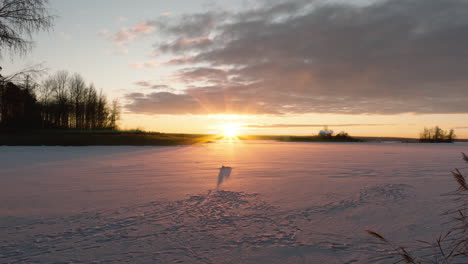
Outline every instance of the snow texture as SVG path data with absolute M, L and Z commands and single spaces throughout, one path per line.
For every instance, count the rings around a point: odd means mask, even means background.
M 453 168 L 466 166 L 460 158 L 460 151 L 468 152 L 468 145 L 372 144 L 339 144 L 246 142 L 233 144 L 218 143 L 188 147 L 80 147 L 76 148 L 54 147 L 0 147 L 0 263 L 318 263 L 391 263 L 391 261 L 363 230 L 370 229 L 377 231 L 396 241 L 432 240 L 443 228 L 440 224 L 447 221 L 439 215 L 447 209 L 449 197 L 440 195 L 456 188 L 449 171 Z M 219 168 L 223 163 L 232 166 L 228 173 Z

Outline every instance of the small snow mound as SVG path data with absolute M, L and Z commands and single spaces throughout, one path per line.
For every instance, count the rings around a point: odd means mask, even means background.
M 373 202 L 374 203 L 381 203 L 392 202 L 405 199 L 411 195 L 410 190 L 413 186 L 406 184 L 382 184 L 384 185 L 379 185 L 371 187 L 365 188 L 360 192 L 358 201 L 365 203 Z
M 409 192 L 413 187 L 407 184 L 382 184 L 364 188 L 356 194 L 340 200 L 331 202 L 321 206 L 314 206 L 307 209 L 306 210 L 308 214 L 313 213 L 328 213 L 334 211 L 338 211 L 355 208 L 371 204 L 382 205 L 382 204 L 393 203 L 404 200 L 413 195 Z M 326 196 L 330 198 L 339 196 L 336 194 L 327 194 Z

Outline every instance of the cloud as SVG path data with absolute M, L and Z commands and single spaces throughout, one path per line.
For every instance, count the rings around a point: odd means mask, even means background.
M 110 37 L 110 38 L 115 44 L 119 46 L 123 46 L 127 44 L 129 42 L 134 39 L 136 35 L 130 30 L 125 28 L 123 29 L 122 29 L 118 32 Z
M 164 84 L 154 84 L 148 81 L 137 81 L 139 82 L 135 82 L 135 85 L 148 89 L 155 91 L 164 92 L 176 92 L 176 89 Z M 141 99 L 145 97 L 145 95 L 143 94 L 139 94 L 138 98 Z M 130 95 L 127 95 L 127 98 L 131 98 L 132 97 L 131 93 Z
M 147 87 L 151 86 L 151 83 L 147 81 L 139 81 L 134 83 L 138 86 Z
M 194 61 L 194 57 L 183 57 L 179 58 L 171 59 L 163 63 L 163 64 L 168 65 L 182 65 L 193 62 Z
M 394 124 L 274 124 L 270 125 L 247 125 L 243 127 L 250 128 L 262 128 L 260 129 L 267 128 L 304 128 L 309 127 L 313 128 L 318 127 L 322 127 L 322 128 L 326 126 L 333 128 L 334 127 L 349 127 L 364 126 L 368 127 L 369 126 L 394 126 Z
M 413 0 L 407 1 L 393 0 L 368 1 L 360 4 L 338 1 L 275 0 L 253 8 L 238 12 L 211 11 L 150 21 L 168 41 L 154 44 L 159 54 L 175 56 L 165 63 L 184 68 L 176 74 L 178 81 L 186 84 L 187 88 L 183 94 L 157 93 L 144 94 L 138 97 L 128 96 L 130 111 L 150 113 L 215 113 L 290 114 L 317 113 L 352 114 L 398 114 L 405 113 L 428 114 L 467 113 L 468 89 L 468 34 L 468 2 L 461 0 Z
M 141 39 L 146 37 L 150 35 L 155 29 L 155 26 L 148 22 L 142 22 L 130 28 L 123 28 L 121 29 L 116 33 L 110 36 L 109 39 L 114 42 L 117 46 L 124 46 L 133 41 L 137 39 Z
M 150 88 L 154 90 L 160 90 L 175 91 L 175 89 L 170 87 L 166 85 L 158 84 L 154 84 L 156 85 L 151 85 Z
M 124 96 L 130 103 L 124 105 L 128 111 L 136 113 L 155 114 L 201 114 L 224 113 L 230 113 L 251 114 L 256 112 L 261 113 L 280 114 L 273 109 L 267 109 L 258 104 L 255 108 L 250 104 L 232 97 L 224 97 L 222 93 L 213 88 L 211 92 L 206 90 L 192 89 L 184 93 L 174 93 L 175 89 L 167 87 L 171 92 L 153 92 L 148 94 L 140 93 L 131 93 Z M 211 88 L 204 88 L 209 90 Z
M 152 60 L 148 61 L 139 63 L 132 63 L 129 65 L 133 68 L 140 69 L 146 68 L 147 69 L 151 69 L 157 67 L 159 65 L 156 61 Z
M 212 32 L 218 25 L 219 20 L 223 18 L 223 16 L 228 14 L 225 12 L 212 12 L 210 11 L 205 13 L 187 14 L 172 18 L 173 17 L 162 16 L 162 18 L 155 20 L 154 19 L 151 23 L 157 26 L 162 34 L 173 35 L 181 37 L 192 38 L 196 38 L 201 36 L 205 36 Z
M 147 35 L 154 31 L 155 28 L 156 27 L 146 22 L 143 22 L 136 25 L 132 28 L 132 31 L 139 34 L 143 34 Z
M 196 68 L 189 68 L 183 70 L 177 75 L 180 81 L 189 83 L 196 82 L 202 82 L 218 84 L 222 84 L 228 82 L 228 78 L 227 73 L 225 70 L 206 67 L 198 67 Z
M 153 114 L 156 108 L 159 114 L 181 114 L 194 113 L 201 112 L 201 108 L 197 104 L 190 96 L 186 95 L 177 95 L 172 93 L 166 92 L 158 92 L 147 95 L 140 93 L 133 93 L 126 95 L 126 99 L 131 100 L 132 104 L 126 105 L 126 109 L 131 112 L 146 113 Z M 188 112 L 187 109 L 191 109 Z
M 166 91 L 174 92 L 177 91 L 173 88 L 163 84 L 154 84 L 148 81 L 137 81 L 139 82 L 135 82 L 135 85 L 153 90 Z M 145 95 L 143 94 L 142 96 L 138 96 L 140 97 L 144 97 Z
M 207 36 L 201 36 L 203 37 L 191 38 L 181 37 L 171 42 L 167 42 L 160 44 L 157 48 L 160 52 L 167 53 L 176 53 L 184 52 L 190 50 L 203 50 L 209 47 L 213 42 L 211 38 Z

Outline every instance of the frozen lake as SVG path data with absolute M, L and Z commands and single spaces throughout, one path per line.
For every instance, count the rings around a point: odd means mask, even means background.
M 376 258 L 376 246 L 363 230 L 370 229 L 377 231 L 396 241 L 431 240 L 442 230 L 440 225 L 448 219 L 438 216 L 450 207 L 449 197 L 440 195 L 456 189 L 450 170 L 468 166 L 461 158 L 460 152 L 468 152 L 468 144 L 381 144 L 359 143 L 286 143 L 267 141 L 248 141 L 239 143 L 220 142 L 196 146 L 166 147 L 0 147 L 0 263 L 88 263 L 92 261 L 126 263 L 314 263 L 320 261 L 327 263 L 388 263 L 388 260 Z M 223 165 L 233 167 L 231 176 L 217 188 L 219 169 Z

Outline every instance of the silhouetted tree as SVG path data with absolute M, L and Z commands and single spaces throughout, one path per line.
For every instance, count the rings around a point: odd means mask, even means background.
M 34 32 L 46 30 L 52 26 L 53 17 L 49 13 L 47 6 L 48 0 L 2 0 L 0 3 L 0 53 L 4 47 L 16 52 L 24 53 L 32 46 L 32 41 L 29 39 Z
M 424 129 L 420 134 L 420 142 L 429 143 L 449 143 L 453 142 L 456 136 L 454 130 L 452 129 L 448 132 L 442 129 L 438 126 L 433 127 L 435 128 L 424 128 Z
M 96 115 L 97 97 L 97 93 L 95 88 L 93 84 L 92 84 L 88 87 L 87 91 L 86 110 L 86 118 L 85 125 L 87 129 L 96 129 Z
M 0 82 L 0 126 L 3 130 L 28 129 L 78 129 L 82 130 L 101 129 L 114 129 L 117 127 L 116 122 L 119 118 L 118 103 L 115 101 L 111 107 L 102 91 L 98 94 L 96 90 L 92 84 L 87 86 L 83 78 L 78 74 L 71 75 L 65 71 L 60 71 L 44 79 L 40 85 L 34 82 L 29 75 L 24 75 L 24 78 L 16 84 L 12 82 Z
M 117 100 L 114 100 L 112 103 L 112 107 L 110 111 L 110 118 L 109 116 L 110 122 L 109 127 L 114 130 L 117 129 L 117 120 L 121 119 L 120 118 L 120 108 L 119 104 Z
M 351 138 L 347 132 L 342 131 L 336 135 L 335 138 L 339 140 L 344 140 L 349 139 Z
M 455 137 L 454 129 L 451 129 L 448 134 L 447 137 L 448 140 L 452 142 L 453 140 L 454 142 L 456 135 Z
M 26 82 L 24 87 L 21 87 L 11 82 L 9 82 L 0 87 L 1 93 L 1 102 L 0 109 L 1 121 L 0 125 L 3 129 L 7 129 L 11 130 L 32 128 L 40 124 L 40 117 L 39 108 L 32 89 Z
M 32 33 L 43 30 L 46 30 L 52 26 L 53 17 L 49 13 L 47 6 L 48 0 L 2 0 L 0 3 L 0 56 L 7 50 L 24 54 L 32 45 L 31 37 Z M 34 66 L 8 76 L 0 76 L 0 105 L 1 112 L 0 117 L 1 126 L 12 126 L 21 120 L 20 116 L 28 114 L 29 110 L 25 108 L 35 105 L 30 98 L 34 98 L 34 87 L 28 74 L 40 71 Z M 14 93 L 17 97 L 23 92 L 25 97 L 17 100 L 12 99 Z M 16 79 L 26 77 L 20 86 L 18 82 L 14 83 Z M 26 126 L 35 126 L 31 123 Z M 12 85 L 16 86 L 15 89 Z
M 73 105 L 73 113 L 74 111 L 73 120 L 74 124 L 72 126 L 73 128 L 78 129 L 84 129 L 84 111 L 86 91 L 86 85 L 84 79 L 79 74 L 75 74 L 69 79 L 70 95 L 70 100 Z
M 51 76 L 52 80 L 52 91 L 55 97 L 56 108 L 55 115 L 56 124 L 61 128 L 68 128 L 68 124 L 70 111 L 68 82 L 69 80 L 69 76 L 68 72 L 64 71 L 58 71 L 55 75 Z

